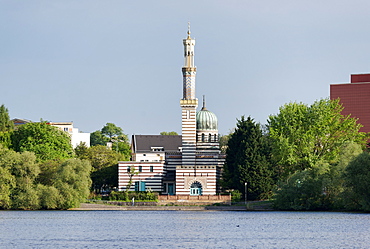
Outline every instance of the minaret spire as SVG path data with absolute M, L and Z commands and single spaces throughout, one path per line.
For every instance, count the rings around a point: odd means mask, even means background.
M 190 29 L 190 22 L 188 22 L 188 33 L 187 31 L 188 36 L 187 39 L 191 39 L 190 34 L 191 34 Z
M 203 95 L 203 105 L 201 110 L 206 110 L 206 104 L 205 95 Z

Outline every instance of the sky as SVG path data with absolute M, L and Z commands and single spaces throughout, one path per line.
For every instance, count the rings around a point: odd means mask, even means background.
M 280 106 L 290 102 L 300 102 L 311 104 L 316 100 L 329 97 L 329 87 L 331 83 L 349 83 L 350 74 L 370 72 L 370 0 L 304 0 L 300 1 L 284 0 L 264 0 L 260 1 L 242 0 L 192 0 L 184 1 L 162 0 L 153 1 L 99 0 L 42 0 L 24 1 L 0 0 L 0 104 L 7 106 L 11 118 L 21 118 L 35 121 L 72 122 L 80 131 L 89 132 L 99 130 L 107 123 L 113 123 L 122 128 L 126 134 L 158 134 L 163 131 L 175 131 L 181 134 L 181 109 L 179 103 L 182 93 L 183 40 L 187 35 L 188 22 L 191 22 L 191 36 L 196 39 L 195 54 L 195 63 L 197 67 L 196 94 L 200 101 L 205 94 L 207 108 L 218 116 L 219 134 L 228 134 L 236 125 L 236 121 L 243 115 L 252 117 L 257 123 L 266 124 L 269 116 L 278 114 Z

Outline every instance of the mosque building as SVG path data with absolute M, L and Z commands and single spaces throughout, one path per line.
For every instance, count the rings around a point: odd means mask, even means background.
M 133 135 L 131 143 L 132 157 L 132 161 L 120 161 L 118 165 L 118 187 L 120 191 L 126 190 L 131 177 L 130 191 L 144 191 L 149 190 L 168 195 L 190 195 L 194 196 L 207 195 L 217 195 L 220 191 L 219 182 L 224 161 L 225 155 L 221 153 L 219 146 L 218 121 L 216 115 L 207 109 L 205 103 L 205 99 L 203 96 L 203 106 L 197 113 L 198 101 L 195 94 L 195 82 L 197 69 L 194 63 L 194 57 L 195 39 L 191 38 L 190 27 L 188 27 L 187 38 L 183 39 L 184 51 L 184 66 L 182 67 L 183 83 L 183 95 L 180 101 L 180 105 L 182 112 L 182 135 Z M 130 174 L 133 166 L 137 174 Z

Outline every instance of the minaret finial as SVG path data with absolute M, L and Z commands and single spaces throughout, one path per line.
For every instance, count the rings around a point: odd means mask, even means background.
M 206 106 L 205 95 L 203 95 L 203 105 L 202 110 L 206 110 Z
M 191 35 L 190 28 L 190 22 L 188 22 L 188 30 L 187 35 L 188 33 L 188 40 L 190 37 L 190 33 Z

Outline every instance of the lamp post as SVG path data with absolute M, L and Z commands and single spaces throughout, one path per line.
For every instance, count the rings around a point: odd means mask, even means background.
M 245 182 L 245 205 L 247 205 L 247 182 Z

